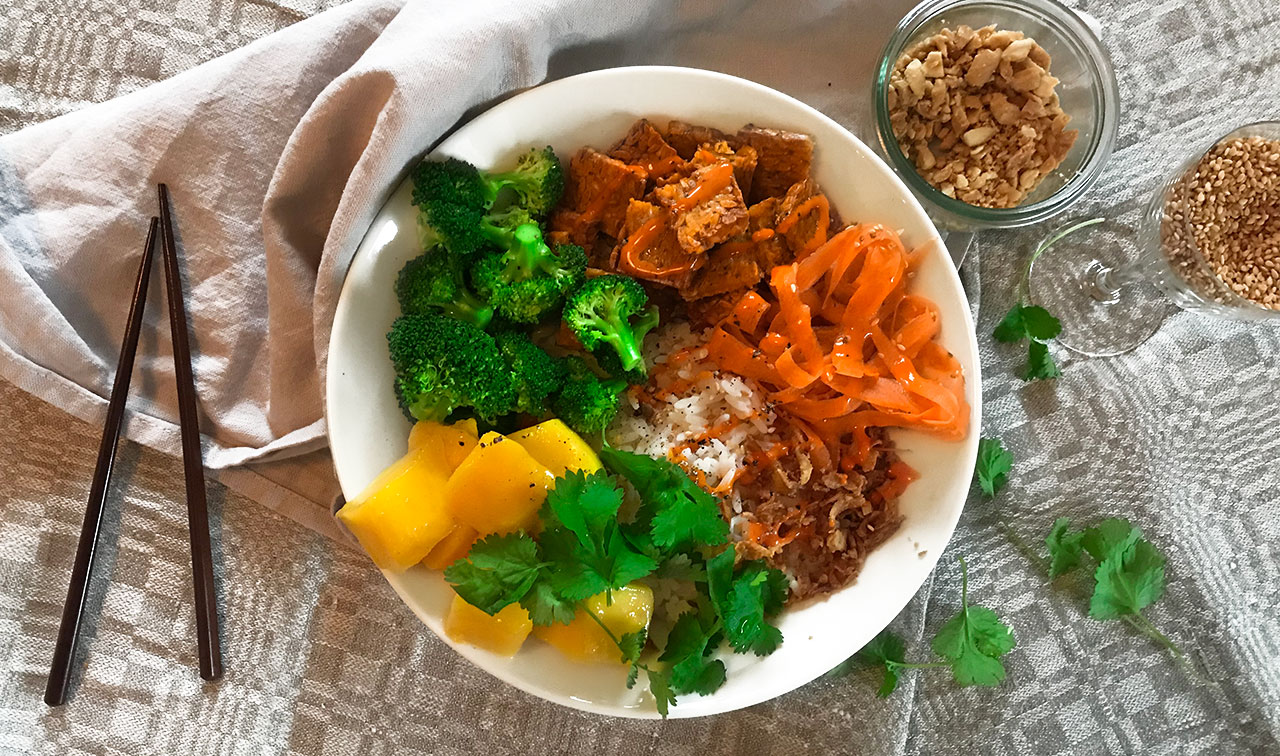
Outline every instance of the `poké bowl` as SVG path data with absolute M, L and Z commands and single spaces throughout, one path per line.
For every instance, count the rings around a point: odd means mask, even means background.
M 913 597 L 946 548 L 967 497 L 976 458 L 982 407 L 978 351 L 967 299 L 934 225 L 900 178 L 866 146 L 835 121 L 799 101 L 758 84 L 719 73 L 672 67 L 633 67 L 598 71 L 551 82 L 512 97 L 465 124 L 437 147 L 432 154 L 462 158 L 482 167 L 508 164 L 532 147 L 550 145 L 564 158 L 584 146 L 607 147 L 641 116 L 660 123 L 674 118 L 731 132 L 750 123 L 812 135 L 814 146 L 812 175 L 845 221 L 879 223 L 898 231 L 907 247 L 923 254 L 911 286 L 936 304 L 942 321 L 938 342 L 961 363 L 970 412 L 968 433 L 962 441 L 947 441 L 907 429 L 889 432 L 901 458 L 920 474 L 898 502 L 903 521 L 897 532 L 868 556 L 856 581 L 830 595 L 789 606 L 776 619 L 784 639 L 777 651 L 766 657 L 726 653 L 727 683 L 710 696 L 686 695 L 670 711 L 671 718 L 712 715 L 763 702 L 806 684 L 849 657 L 887 626 Z M 410 426 L 396 401 L 385 335 L 400 312 L 391 293 L 398 270 L 419 252 L 410 182 L 406 179 L 389 197 L 364 237 L 347 275 L 338 304 L 329 347 L 326 400 L 330 444 L 340 485 L 348 500 L 357 496 L 381 471 L 404 455 Z M 454 593 L 440 573 L 418 566 L 401 573 L 383 572 L 390 585 L 422 622 L 464 658 L 522 691 L 572 708 L 609 715 L 642 718 L 658 717 L 653 700 L 642 684 L 628 690 L 625 666 L 577 662 L 533 638 L 513 658 L 451 641 L 442 628 Z

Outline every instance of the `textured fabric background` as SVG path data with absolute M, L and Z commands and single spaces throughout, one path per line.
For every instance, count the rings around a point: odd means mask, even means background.
M 708 720 L 650 724 L 608 720 L 564 710 L 505 687 L 455 656 L 405 609 L 361 556 L 216 485 L 212 490 L 228 678 L 204 687 L 191 667 L 193 632 L 180 467 L 173 459 L 128 443 L 122 451 L 79 685 L 69 707 L 49 712 L 40 699 L 100 429 L 0 384 L 0 594 L 0 754 L 479 753 L 1114 753 L 1280 754 L 1280 331 L 1179 313 L 1136 353 L 1112 360 L 1063 360 L 1065 376 L 1053 384 L 1025 385 L 1015 378 L 1020 351 L 993 346 L 986 335 L 1010 302 L 1014 272 L 1046 228 L 984 234 L 978 265 L 965 276 L 979 303 L 988 433 L 1002 436 L 1019 459 L 1011 484 L 993 504 L 973 499 L 934 578 L 895 623 L 916 656 L 959 601 L 957 553 L 970 559 L 972 598 L 1005 614 L 1019 637 L 1005 685 L 993 690 L 958 690 L 943 672 L 912 675 L 890 701 L 875 700 L 871 675 L 819 681 L 773 702 Z M 1115 160 L 1076 215 L 1106 212 L 1130 222 L 1170 161 L 1235 124 L 1280 115 L 1280 8 L 1268 0 L 1206 0 L 1194 3 L 1082 3 L 1104 22 L 1126 112 Z M 323 4 L 180 0 L 162 3 L 19 0 L 0 6 L 0 131 L 8 131 L 157 81 L 325 8 Z M 908 3 L 798 3 L 793 25 L 762 25 L 758 34 L 726 38 L 710 13 L 701 31 L 677 47 L 648 39 L 574 51 L 551 61 L 553 76 L 602 65 L 663 62 L 710 67 L 746 76 L 800 96 L 866 136 L 867 69 L 888 28 Z M 1150 612 L 1153 620 L 1192 652 L 1204 680 L 1189 677 L 1157 649 L 1114 623 L 1095 623 L 1068 592 L 1050 588 L 1009 541 L 1000 522 L 1034 543 L 1062 513 L 1086 522 L 1116 513 L 1133 518 L 1170 556 L 1167 596 Z

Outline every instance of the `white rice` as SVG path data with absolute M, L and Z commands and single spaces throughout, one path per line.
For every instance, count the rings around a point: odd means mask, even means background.
M 688 389 L 675 395 L 664 396 L 652 412 L 642 412 L 638 401 L 631 397 L 630 413 L 625 406 L 608 430 L 609 441 L 614 447 L 654 457 L 666 457 L 683 442 L 697 439 L 714 427 L 723 425 L 734 419 L 743 421 L 728 431 L 690 447 L 682 447 L 677 461 L 689 472 L 702 471 L 711 487 L 729 484 L 747 457 L 746 442 L 752 437 L 765 449 L 771 444 L 765 440 L 772 431 L 773 413 L 767 407 L 761 391 L 750 380 L 716 371 L 715 365 L 707 361 L 707 350 L 702 346 L 710 336 L 709 330 L 695 333 L 684 321 L 662 327 L 655 338 L 649 340 L 644 350 L 651 372 L 659 372 L 670 356 L 685 348 L 696 347 L 690 358 L 677 368 L 674 376 L 693 383 Z

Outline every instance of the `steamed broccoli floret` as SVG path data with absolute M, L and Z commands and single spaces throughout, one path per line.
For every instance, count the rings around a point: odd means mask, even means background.
M 567 294 L 584 281 L 587 260 L 583 248 L 573 245 L 561 245 L 546 259 L 555 265 L 553 273 L 539 271 L 528 277 L 510 275 L 505 254 L 481 257 L 472 269 L 472 278 L 477 289 L 501 316 L 513 322 L 529 324 L 534 323 L 560 306 Z
M 438 310 L 452 317 L 464 320 L 484 329 L 492 318 L 494 310 L 472 293 L 465 283 L 463 266 L 459 259 L 442 248 L 435 248 L 407 262 L 397 276 L 395 291 L 402 313 L 408 315 Z
M 518 204 L 536 216 L 545 215 L 558 203 L 563 193 L 565 182 L 563 167 L 551 147 L 534 148 L 519 158 L 513 171 L 486 175 L 490 190 L 495 198 L 502 188 L 510 188 L 519 196 Z
M 569 357 L 564 361 L 568 376 L 561 391 L 555 398 L 554 409 L 557 416 L 576 432 L 584 436 L 601 435 L 618 411 L 620 393 L 625 387 L 625 382 L 618 379 L 600 380 L 579 357 Z
M 504 173 L 489 174 L 456 157 L 438 161 L 424 160 L 414 167 L 412 201 L 419 209 L 419 236 L 424 249 L 429 249 L 441 242 L 452 251 L 464 255 L 473 253 L 489 241 L 506 250 L 511 246 L 511 231 L 521 225 L 534 223 L 535 217 L 545 215 L 558 202 L 564 187 L 563 170 L 551 147 L 532 150 L 520 158 L 515 169 Z M 515 204 L 497 212 L 492 212 L 499 194 L 505 188 L 509 188 L 518 196 Z
M 563 312 L 563 320 L 585 348 L 593 352 L 607 345 L 616 352 L 623 371 L 645 370 L 641 349 L 644 336 L 658 324 L 658 312 L 656 306 L 643 310 L 648 300 L 643 288 L 635 279 L 618 275 L 605 275 L 588 280 L 568 297 Z
M 504 277 L 511 281 L 528 279 L 544 274 L 560 279 L 570 276 L 581 277 L 586 267 L 586 251 L 576 245 L 559 245 L 554 252 L 546 243 L 540 228 L 535 224 L 525 224 L 516 227 L 504 246 L 505 250 L 502 255 Z
M 498 347 L 510 370 L 516 397 L 515 410 L 541 417 L 549 412 L 549 398 L 563 386 L 566 375 L 566 367 L 562 361 L 553 357 L 534 344 L 525 332 L 513 330 L 504 330 L 493 335 Z
M 480 417 L 489 420 L 510 412 L 515 404 L 515 392 L 510 372 L 493 338 L 470 323 L 436 313 L 403 315 L 396 320 L 387 336 L 392 362 L 396 372 L 395 388 L 402 408 L 415 419 L 441 421 L 458 407 L 473 407 Z

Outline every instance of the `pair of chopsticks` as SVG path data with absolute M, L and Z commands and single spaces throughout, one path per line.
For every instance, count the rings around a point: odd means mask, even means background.
M 44 699 L 49 706 L 62 705 L 66 700 L 78 636 L 84 611 L 109 482 L 115 458 L 143 316 L 157 233 L 161 236 L 178 397 L 192 561 L 200 675 L 205 680 L 217 680 L 222 673 L 217 614 L 213 586 L 211 546 L 196 401 L 182 286 L 179 273 L 167 185 L 158 185 L 160 217 L 151 217 L 108 407 L 108 411 L 60 625 Z

